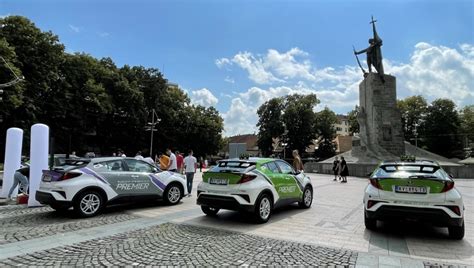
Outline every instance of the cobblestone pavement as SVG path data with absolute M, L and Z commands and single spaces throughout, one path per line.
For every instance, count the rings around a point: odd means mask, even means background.
M 0 260 L 0 266 L 33 265 L 38 266 L 61 265 L 70 266 L 103 265 L 107 266 L 116 265 L 164 265 L 219 266 L 274 265 L 278 266 L 299 265 L 303 266 L 330 265 L 336 266 L 355 267 L 357 253 L 346 250 L 341 250 L 299 243 L 284 241 L 244 234 L 238 232 L 224 231 L 211 228 L 166 223 L 161 225 L 68 246 L 56 248 L 8 259 Z
M 96 217 L 83 219 L 75 218 L 72 212 L 63 213 L 59 213 L 48 207 L 28 208 L 24 206 L 15 205 L 17 206 L 10 206 L 0 207 L 0 228 L 1 232 L 0 239 L 0 245 L 20 241 L 62 233 L 99 226 L 130 220 L 139 217 L 112 210 Z

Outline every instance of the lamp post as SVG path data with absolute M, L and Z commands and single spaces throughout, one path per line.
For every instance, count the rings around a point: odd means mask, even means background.
M 156 114 L 156 113 L 155 109 L 152 109 L 152 122 L 148 122 L 146 127 L 145 128 L 146 131 L 151 131 L 150 142 L 150 157 L 154 157 L 152 156 L 153 142 L 153 135 L 155 130 L 156 132 L 155 126 L 161 121 Z M 155 118 L 155 114 L 156 116 L 156 121 Z
M 286 146 L 289 144 L 287 143 L 283 143 L 281 144 L 283 147 L 283 151 L 284 155 L 283 158 L 285 161 L 286 157 Z
M 417 142 L 417 135 L 418 137 L 417 128 L 418 124 L 416 122 L 414 125 L 414 131 L 415 141 L 416 153 L 418 149 Z

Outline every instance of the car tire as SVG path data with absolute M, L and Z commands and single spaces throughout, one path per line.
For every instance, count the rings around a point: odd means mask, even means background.
M 311 207 L 313 199 L 313 191 L 311 187 L 308 186 L 304 189 L 303 194 L 302 201 L 300 202 L 298 202 L 299 207 L 302 208 L 306 208 L 306 209 Z
M 175 205 L 179 203 L 183 196 L 183 192 L 182 190 L 177 183 L 173 183 L 169 185 L 168 186 L 165 191 L 164 194 L 163 198 L 166 204 L 171 205 Z
M 465 232 L 465 230 L 464 219 L 461 226 L 449 226 L 448 229 L 449 233 L 449 237 L 452 239 L 459 240 L 463 239 Z
M 78 195 L 74 200 L 73 205 L 75 213 L 80 217 L 92 217 L 98 214 L 101 210 L 104 204 L 104 199 L 101 194 L 96 191 L 90 190 L 86 190 Z
M 265 223 L 270 219 L 273 209 L 273 202 L 271 196 L 267 193 L 263 193 L 258 199 L 256 203 L 255 204 L 255 209 L 254 216 L 257 223 Z
M 211 207 L 207 206 L 201 206 L 201 210 L 208 216 L 216 216 L 220 209 L 218 208 Z
M 365 227 L 370 230 L 375 230 L 377 227 L 377 221 L 376 219 L 372 219 L 368 218 L 367 214 L 368 213 L 364 212 L 364 219 Z

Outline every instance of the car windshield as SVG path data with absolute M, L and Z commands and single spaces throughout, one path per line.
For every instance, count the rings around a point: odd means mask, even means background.
M 216 166 L 209 170 L 211 172 L 234 172 L 243 173 L 255 167 L 255 163 L 251 162 L 243 161 L 220 161 Z
M 386 165 L 380 167 L 372 174 L 372 178 L 424 178 L 429 179 L 450 180 L 449 176 L 444 170 L 439 167 L 435 166 L 413 165 Z

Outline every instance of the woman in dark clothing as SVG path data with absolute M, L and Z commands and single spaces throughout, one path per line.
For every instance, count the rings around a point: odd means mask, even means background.
M 334 161 L 333 163 L 333 167 L 332 169 L 334 173 L 334 180 L 332 181 L 337 181 L 337 178 L 339 174 L 339 167 L 340 161 L 339 161 L 337 156 L 336 156 Z
M 347 164 L 344 158 L 345 157 L 341 157 L 340 170 L 341 168 L 340 176 L 341 174 L 342 179 L 341 183 L 347 183 L 347 176 L 349 175 L 348 168 Z

